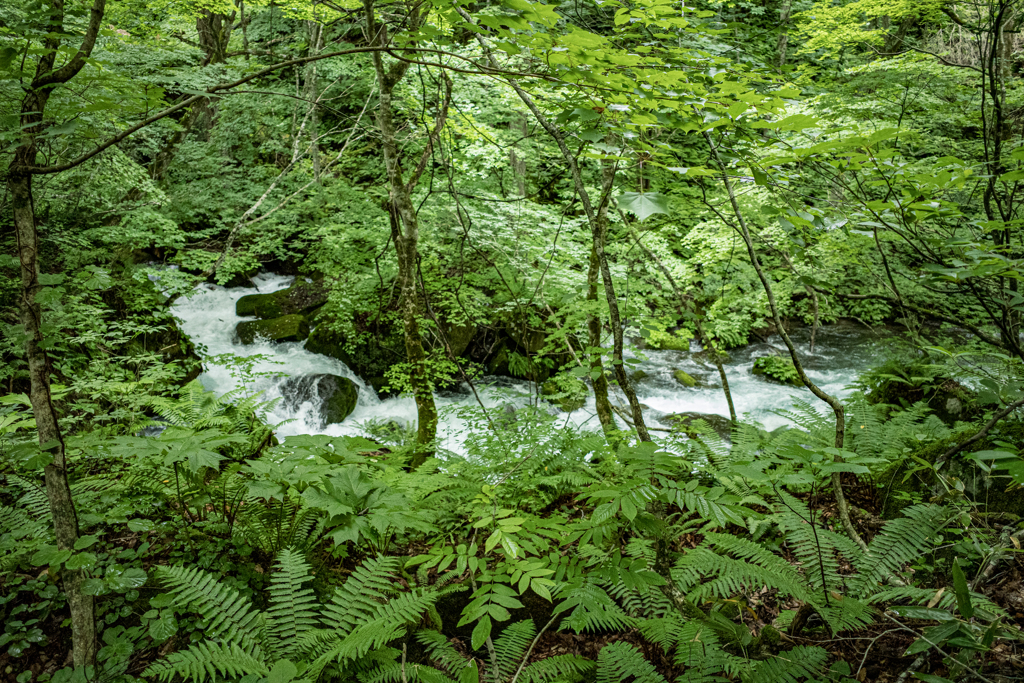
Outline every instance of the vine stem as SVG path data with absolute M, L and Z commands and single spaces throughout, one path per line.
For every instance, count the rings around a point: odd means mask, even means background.
M 557 616 L 553 616 L 541 630 L 534 639 L 523 657 L 517 670 L 509 683 L 515 683 L 526 664 L 534 648 L 542 635 L 554 622 Z

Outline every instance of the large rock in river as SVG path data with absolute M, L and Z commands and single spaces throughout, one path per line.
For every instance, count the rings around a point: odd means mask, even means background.
M 266 294 L 255 294 L 244 296 L 236 302 L 236 314 L 243 317 L 254 316 L 264 319 L 277 318 L 283 316 L 311 311 L 327 301 L 327 292 L 322 281 L 308 282 L 300 276 L 289 288 Z
M 264 339 L 277 342 L 291 342 L 305 340 L 309 334 L 309 324 L 302 315 L 292 314 L 268 320 L 248 321 L 237 324 L 236 331 L 239 340 L 245 344 L 252 344 L 258 339 Z
M 288 378 L 281 386 L 284 405 L 294 410 L 305 402 L 310 401 L 319 406 L 320 427 L 343 422 L 355 409 L 358 398 L 358 387 L 351 379 L 331 374 L 315 374 Z

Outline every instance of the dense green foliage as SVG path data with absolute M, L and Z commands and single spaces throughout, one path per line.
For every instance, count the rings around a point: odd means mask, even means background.
M 0 6 L 0 360 L 0 677 L 28 681 L 182 681 L 418 683 L 598 683 L 1013 680 L 1021 673 L 1024 614 L 1024 332 L 1020 16 L 1014 1 L 651 1 L 462 3 L 457 0 L 276 3 L 14 0 Z M 235 347 L 276 341 L 336 359 L 362 380 L 284 384 L 280 402 L 331 404 L 320 430 L 332 433 L 368 395 L 413 397 L 419 420 L 406 428 L 374 414 L 355 436 L 297 434 L 274 422 L 260 355 L 214 354 L 183 333 L 174 308 L 201 287 L 246 287 L 266 272 L 295 276 L 289 288 L 239 299 Z M 801 392 L 793 405 L 766 405 L 787 423 L 771 431 L 750 419 L 683 413 L 671 428 L 657 427 L 631 387 L 646 349 L 717 367 L 747 346 L 758 350 L 745 371 Z M 843 320 L 886 335 L 885 350 L 840 400 L 823 390 L 805 369 L 823 327 Z M 533 397 L 516 410 L 482 401 L 478 388 L 514 384 Z M 239 389 L 217 396 L 198 377 L 224 366 Z M 438 407 L 437 395 L 467 385 L 478 404 Z M 676 392 L 707 390 L 703 380 L 675 368 Z M 459 427 L 459 449 L 438 438 L 438 420 Z M 596 416 L 580 429 L 565 414 Z

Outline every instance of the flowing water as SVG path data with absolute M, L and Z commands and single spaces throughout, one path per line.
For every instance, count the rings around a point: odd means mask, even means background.
M 183 330 L 208 358 L 200 381 L 208 389 L 222 395 L 243 385 L 246 392 L 263 391 L 265 400 L 280 398 L 287 378 L 327 372 L 350 378 L 360 387 L 357 408 L 343 423 L 323 426 L 315 401 L 281 400 L 268 416 L 271 423 L 283 423 L 277 432 L 283 436 L 299 434 L 360 434 L 365 420 L 396 421 L 409 425 L 416 423 L 416 408 L 412 397 L 381 398 L 339 360 L 306 351 L 303 342 L 241 344 L 235 340 L 235 325 L 246 319 L 235 316 L 235 302 L 246 294 L 271 292 L 287 287 L 293 278 L 269 274 L 254 277 L 255 288 L 228 288 L 207 284 L 200 286 L 191 298 L 181 300 L 173 307 Z M 664 417 L 670 414 L 688 412 L 729 416 L 716 367 L 700 361 L 699 354 L 682 351 L 631 351 L 647 376 L 634 384 L 649 423 L 665 427 Z M 837 324 L 818 329 L 814 354 L 809 353 L 809 329 L 797 330 L 793 336 L 811 379 L 828 392 L 842 397 L 851 393 L 847 387 L 860 372 L 876 361 L 881 350 L 878 335 L 859 325 Z M 789 422 L 775 411 L 791 407 L 796 399 L 816 401 L 807 389 L 770 383 L 751 373 L 753 359 L 785 348 L 778 337 L 731 351 L 726 367 L 737 414 L 771 429 Z M 458 390 L 438 393 L 436 400 L 442 417 L 438 432 L 444 448 L 459 452 L 466 425 L 453 408 L 477 403 L 468 385 Z M 527 405 L 536 389 L 528 382 L 495 377 L 482 379 L 477 385 L 480 398 L 488 408 Z M 599 429 L 592 396 L 583 408 L 563 416 L 568 423 L 584 429 Z M 255 377 L 242 378 L 229 365 L 210 362 L 209 358 L 229 354 L 249 360 Z M 683 387 L 672 377 L 675 369 L 682 369 L 701 382 L 699 387 Z M 625 397 L 612 395 L 613 402 L 626 407 Z

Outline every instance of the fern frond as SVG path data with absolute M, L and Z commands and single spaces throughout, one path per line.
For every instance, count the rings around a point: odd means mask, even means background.
M 667 683 L 663 677 L 635 646 L 625 642 L 621 641 L 604 646 L 600 651 L 596 665 L 596 683 L 623 683 L 630 679 L 635 683 Z
M 827 651 L 819 647 L 798 646 L 789 651 L 783 652 L 770 659 L 753 663 L 753 672 L 741 677 L 744 683 L 798 683 L 802 681 L 810 681 L 814 682 L 822 680 L 824 665 L 828 658 Z
M 325 606 L 323 615 L 327 626 L 343 633 L 349 633 L 357 624 L 364 623 L 375 616 L 379 607 L 395 590 L 392 573 L 398 569 L 398 559 L 389 557 L 378 557 L 361 564 L 337 591 L 329 604 Z
M 559 629 L 571 629 L 577 632 L 592 632 L 625 630 L 632 627 L 636 620 L 625 613 L 603 589 L 590 580 L 584 580 L 570 586 L 562 593 L 564 599 L 555 609 L 556 614 L 572 608 L 571 613 L 561 621 Z
M 640 631 L 645 639 L 662 647 L 666 654 L 671 651 L 682 636 L 684 623 L 675 613 L 664 617 L 647 619 L 638 625 Z
M 159 567 L 155 569 L 156 576 L 166 584 L 181 605 L 191 605 L 205 620 L 207 637 L 224 639 L 230 644 L 243 646 L 247 651 L 262 640 L 263 616 L 252 608 L 251 603 L 236 590 L 220 584 L 215 577 L 200 569 L 179 567 Z
M 302 636 L 317 625 L 315 610 L 316 598 L 312 589 L 304 586 L 311 579 L 309 566 L 302 554 L 289 548 L 280 553 L 277 559 L 277 570 L 271 575 L 270 606 L 266 613 L 267 625 L 271 651 L 275 659 L 293 659 Z
M 747 589 L 754 589 L 764 587 L 773 588 L 803 601 L 816 603 L 801 576 L 791 565 L 762 547 L 748 540 L 724 534 L 707 534 L 703 544 L 680 558 L 670 574 L 682 590 L 689 592 L 695 601 L 710 596 L 728 598 Z M 739 559 L 727 556 L 722 552 L 736 555 Z
M 440 666 L 441 669 L 452 675 L 458 675 L 460 671 L 468 665 L 474 665 L 456 651 L 449 640 L 438 631 L 424 629 L 417 632 L 416 638 L 427 650 L 431 661 Z
M 193 645 L 186 650 L 172 653 L 165 658 L 155 662 L 146 669 L 142 676 L 153 676 L 164 683 L 168 683 L 176 678 L 202 683 L 209 677 L 212 682 L 221 677 L 239 678 L 251 674 L 264 677 L 271 673 L 256 649 L 244 648 L 235 643 L 223 643 L 210 640 L 206 640 Z
M 891 574 L 897 573 L 905 564 L 924 554 L 933 547 L 936 534 L 947 523 L 946 511 L 938 505 L 924 504 L 909 507 L 903 510 L 904 517 L 887 522 L 879 533 L 870 543 L 867 551 L 853 561 L 859 573 L 857 579 L 858 595 L 874 593 L 874 587 Z
M 532 620 L 527 619 L 508 625 L 494 641 L 495 661 L 498 671 L 492 673 L 495 681 L 501 681 L 511 677 L 518 668 L 525 653 L 536 633 L 536 629 Z
M 49 525 L 53 524 L 52 520 L 49 503 L 45 490 L 42 486 L 23 477 L 13 474 L 9 474 L 6 479 L 23 493 L 16 502 L 19 506 L 24 509 L 34 518 Z
M 595 668 L 595 663 L 587 658 L 577 655 L 565 654 L 545 658 L 534 662 L 525 667 L 520 673 L 517 682 L 526 683 L 554 683 L 563 681 L 569 683 L 582 680 L 587 677 Z

